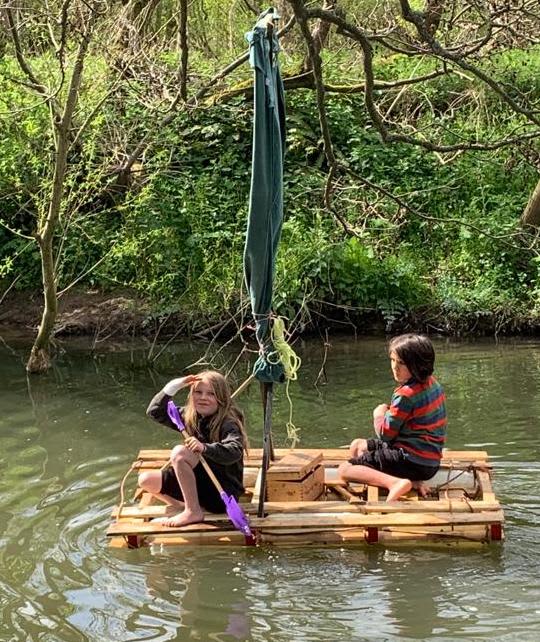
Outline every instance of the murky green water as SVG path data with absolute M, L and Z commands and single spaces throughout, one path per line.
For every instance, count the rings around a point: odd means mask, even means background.
M 145 363 L 146 348 L 90 351 L 71 341 L 49 375 L 28 380 L 23 365 L 27 347 L 8 340 L 0 346 L 0 434 L 2 473 L 0 477 L 0 640 L 38 642 L 208 640 L 306 641 L 399 640 L 537 640 L 540 629 L 539 532 L 540 342 L 438 342 L 438 375 L 448 394 L 451 448 L 486 448 L 494 457 L 496 490 L 505 507 L 507 540 L 503 545 L 467 550 L 452 548 L 355 548 L 251 549 L 197 548 L 122 550 L 109 549 L 105 536 L 111 508 L 118 500 L 119 483 L 140 447 L 169 447 L 174 434 L 145 419 L 144 409 L 155 390 L 202 354 L 204 346 L 173 346 L 152 370 Z M 303 446 L 340 446 L 369 427 L 372 407 L 389 399 L 392 382 L 382 340 L 334 340 L 325 363 L 327 385 L 313 386 L 323 362 L 323 346 L 316 341 L 304 344 L 299 351 L 303 359 L 300 381 L 290 387 Z M 260 445 L 260 397 L 255 387 L 240 398 L 249 418 L 252 446 Z M 282 388 L 275 403 L 276 443 L 282 444 L 288 411 Z M 221 356 L 233 360 L 234 352 Z

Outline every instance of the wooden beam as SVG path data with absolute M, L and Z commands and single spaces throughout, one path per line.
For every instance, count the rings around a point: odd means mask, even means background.
M 492 512 L 500 510 L 500 502 L 472 501 L 460 499 L 446 500 L 404 501 L 389 503 L 385 502 L 361 503 L 355 495 L 348 494 L 346 501 L 270 502 L 265 502 L 265 508 L 268 513 L 358 513 L 362 514 L 431 513 L 435 512 L 464 513 Z M 132 506 L 126 506 L 122 508 L 121 519 L 129 521 L 136 519 L 149 519 L 166 516 L 167 507 L 163 504 L 157 504 L 148 507 Z M 228 518 L 226 514 L 216 514 L 206 513 L 205 518 L 209 524 L 228 523 Z M 249 515 L 255 515 L 257 504 L 242 504 L 243 511 Z M 116 519 L 118 512 L 118 506 L 112 509 L 112 517 Z
M 495 501 L 495 493 L 494 495 L 491 479 L 489 472 L 481 471 L 477 471 L 476 473 L 481 492 L 481 496 L 484 501 Z
M 338 529 L 344 526 L 374 526 L 378 527 L 389 526 L 445 526 L 455 524 L 482 524 L 501 523 L 505 520 L 501 510 L 489 512 L 473 513 L 457 513 L 451 512 L 379 514 L 339 514 L 307 513 L 295 515 L 281 514 L 271 514 L 264 518 L 254 518 L 250 520 L 252 528 L 265 530 L 276 528 L 331 528 Z
M 315 456 L 322 452 L 325 463 L 332 462 L 336 464 L 340 463 L 349 459 L 349 450 L 344 448 L 310 449 L 289 449 L 275 448 L 276 463 L 288 454 L 301 452 L 307 455 Z M 486 462 L 488 455 L 487 451 L 461 450 L 443 450 L 442 463 L 458 462 L 463 463 L 469 463 L 481 461 Z M 162 449 L 144 449 L 139 452 L 138 459 L 143 461 L 151 460 L 155 460 L 163 462 L 169 460 L 170 450 Z M 245 465 L 258 466 L 262 463 L 262 449 L 253 447 L 245 457 Z

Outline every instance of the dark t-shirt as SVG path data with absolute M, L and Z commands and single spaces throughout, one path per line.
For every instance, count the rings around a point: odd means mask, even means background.
M 221 484 L 225 492 L 237 498 L 244 492 L 243 481 L 243 443 L 242 434 L 236 423 L 231 419 L 226 419 L 221 426 L 218 442 L 210 442 L 210 433 L 209 418 L 199 417 L 195 436 L 207 447 L 203 456 Z M 176 431 L 179 431 L 167 415 L 167 403 L 172 398 L 161 390 L 154 397 L 149 404 L 146 414 L 157 422 Z

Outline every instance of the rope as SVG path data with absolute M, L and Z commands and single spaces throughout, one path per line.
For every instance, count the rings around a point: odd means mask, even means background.
M 280 361 L 283 366 L 286 378 L 289 380 L 297 380 L 297 373 L 301 365 L 301 361 L 292 348 L 285 340 L 285 326 L 283 318 L 277 317 L 273 320 L 272 331 L 272 340 Z
M 456 474 L 452 477 L 450 477 L 450 474 L 453 469 L 453 463 L 451 463 L 449 467 L 448 473 L 446 481 L 439 484 L 434 487 L 435 490 L 438 491 L 444 488 L 448 488 L 449 484 L 451 483 L 467 472 L 472 472 L 474 467 L 470 465 L 461 470 Z
M 296 354 L 292 348 L 285 340 L 285 324 L 283 318 L 277 316 L 273 321 L 271 334 L 277 360 L 283 365 L 284 372 L 286 379 L 286 396 L 289 403 L 289 419 L 286 425 L 288 438 L 292 443 L 292 448 L 294 448 L 299 440 L 299 429 L 293 424 L 293 404 L 289 392 L 289 385 L 290 381 L 295 381 L 298 377 L 298 371 L 301 364 L 301 360 Z
M 137 459 L 131 466 L 123 478 L 120 485 L 120 501 L 117 513 L 116 522 L 120 522 L 121 515 L 125 502 L 125 496 L 124 489 L 125 483 L 127 479 L 131 472 L 135 469 L 140 469 L 143 463 L 141 459 Z

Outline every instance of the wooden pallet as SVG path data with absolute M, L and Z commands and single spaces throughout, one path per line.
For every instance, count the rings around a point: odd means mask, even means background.
M 445 451 L 440 470 L 432 482 L 438 486 L 438 491 L 428 498 L 419 498 L 415 491 L 396 502 L 385 503 L 382 489 L 362 484 L 346 484 L 337 478 L 336 467 L 349 457 L 346 449 L 304 449 L 295 452 L 314 458 L 321 452 L 325 475 L 325 491 L 318 501 L 271 501 L 265 503 L 266 516 L 256 517 L 258 504 L 257 484 L 262 458 L 261 449 L 252 449 L 246 457 L 244 481 L 246 488 L 241 504 L 249 519 L 258 544 L 287 545 L 430 543 L 487 543 L 503 540 L 504 515 L 491 484 L 491 469 L 486 451 Z M 244 545 L 244 536 L 233 528 L 226 514 L 205 514 L 205 522 L 178 528 L 171 528 L 151 520 L 166 515 L 166 507 L 139 489 L 135 494 L 135 503 L 112 509 L 112 522 L 106 532 L 112 546 L 137 547 L 151 544 L 198 545 Z M 132 468 L 136 471 L 159 469 L 168 461 L 169 450 L 141 450 Z M 276 463 L 290 453 L 291 449 L 276 449 Z

